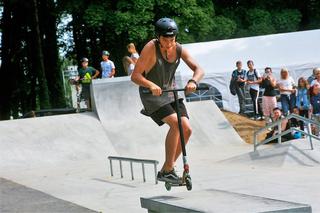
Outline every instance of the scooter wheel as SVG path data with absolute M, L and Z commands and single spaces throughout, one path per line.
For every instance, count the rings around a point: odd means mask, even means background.
M 167 191 L 170 191 L 171 189 L 171 184 L 169 182 L 165 182 L 165 187 Z
M 192 182 L 190 177 L 187 177 L 185 181 L 186 181 L 186 187 L 188 191 L 191 191 L 192 189 Z

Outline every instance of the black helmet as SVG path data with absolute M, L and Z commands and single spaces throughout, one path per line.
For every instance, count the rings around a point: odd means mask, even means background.
M 160 18 L 155 24 L 155 28 L 156 34 L 158 37 L 163 36 L 168 36 L 166 37 L 172 36 L 176 36 L 178 33 L 178 27 L 176 23 L 173 19 L 167 18 Z
M 84 57 L 82 58 L 81 58 L 80 62 L 88 62 L 89 61 L 88 58 Z

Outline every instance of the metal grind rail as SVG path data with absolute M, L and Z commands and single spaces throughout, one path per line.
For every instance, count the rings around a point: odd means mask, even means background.
M 260 129 L 254 132 L 254 151 L 256 151 L 258 146 L 263 145 L 275 139 L 277 139 L 279 144 L 282 144 L 281 137 L 293 131 L 295 131 L 299 132 L 309 137 L 309 139 L 311 150 L 313 150 L 313 145 L 312 138 L 313 138 L 320 141 L 320 138 L 316 136 L 311 133 L 310 126 L 311 124 L 316 125 L 320 125 L 319 123 L 313 120 L 294 114 L 291 114 L 287 116 L 286 117 L 271 123 Z M 303 121 L 307 126 L 307 132 L 301 130 L 300 128 L 292 127 L 287 130 L 283 131 L 281 131 L 281 126 L 282 120 L 286 119 L 287 120 L 292 119 L 290 118 L 294 118 L 299 121 Z M 278 134 L 275 135 L 267 139 L 263 140 L 260 143 L 258 140 L 258 135 L 264 132 L 270 128 L 276 127 L 274 126 L 278 126 Z
M 141 163 L 142 172 L 143 176 L 143 181 L 146 182 L 145 171 L 145 164 L 152 164 L 154 167 L 155 180 L 155 184 L 159 183 L 158 182 L 157 177 L 157 166 L 159 162 L 156 160 L 143 159 L 131 158 L 115 156 L 108 156 L 110 167 L 111 176 L 114 176 L 113 171 L 113 162 L 114 160 L 119 161 L 120 173 L 121 178 L 123 178 L 123 171 L 122 162 L 129 162 L 130 164 L 131 175 L 131 179 L 134 180 L 133 163 Z

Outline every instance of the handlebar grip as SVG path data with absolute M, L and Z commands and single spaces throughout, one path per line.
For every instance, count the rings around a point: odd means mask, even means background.
M 143 88 L 142 91 L 143 94 L 152 94 L 151 90 L 147 89 L 148 88 Z
M 195 89 L 197 90 L 209 90 L 211 89 L 207 86 L 200 86 Z

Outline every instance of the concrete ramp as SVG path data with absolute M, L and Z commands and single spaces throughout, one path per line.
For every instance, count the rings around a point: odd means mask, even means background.
M 190 192 L 184 193 L 173 194 L 169 196 L 162 196 L 147 198 L 141 198 L 141 207 L 147 209 L 149 213 L 185 212 L 199 212 L 212 213 L 216 212 L 223 213 L 246 212 L 258 213 L 285 213 L 290 212 L 295 213 L 311 213 L 312 209 L 309 205 L 290 202 L 242 194 L 225 191 L 210 189 L 207 190 Z
M 95 80 L 92 85 L 95 108 L 100 120 L 106 131 L 116 151 L 121 155 L 161 160 L 164 156 L 164 141 L 168 127 L 165 125 L 159 128 L 149 117 L 140 114 L 140 111 L 143 107 L 141 103 L 138 91 L 138 87 L 131 82 L 129 77 L 124 77 L 113 79 L 105 79 Z M 236 147 L 244 148 L 245 144 L 226 119 L 222 113 L 213 101 L 185 103 L 190 117 L 190 121 L 193 128 L 193 133 L 189 147 L 191 157 L 193 152 L 198 157 L 213 158 L 211 157 L 219 158 L 220 153 L 228 153 Z M 219 151 L 217 155 L 212 155 L 213 149 L 218 146 Z
M 221 163 L 251 165 L 267 167 L 286 167 L 299 166 L 316 167 L 320 166 L 320 146 L 318 141 L 313 140 L 314 150 L 311 150 L 309 139 L 297 139 L 299 140 L 294 140 L 280 144 L 266 145 L 264 148 L 260 146 L 256 152 L 250 152 L 221 161 Z
M 82 113 L 80 114 L 73 114 L 24 119 L 0 122 L 0 177 L 4 178 L 40 191 L 60 199 L 93 209 L 98 211 L 105 210 L 105 206 L 100 204 L 105 202 L 103 195 L 106 193 L 106 189 L 111 190 L 115 188 L 120 187 L 107 181 L 108 172 L 107 155 L 117 155 L 104 130 L 94 113 Z M 0 192 L 0 196 L 8 196 Z M 29 199 L 27 195 L 21 199 Z M 15 208 L 12 205 L 11 212 Z M 6 198 L 0 198 L 1 201 Z
M 108 153 L 116 154 L 104 130 L 93 113 L 87 113 L 85 114 L 74 114 L 55 116 L 42 117 L 0 122 L 0 162 L 1 174 L 4 168 L 13 169 L 17 167 L 25 169 L 54 166 L 61 164 L 64 165 L 105 158 Z
M 120 78 L 95 80 L 92 85 L 95 108 L 99 118 L 116 151 L 121 155 L 135 157 L 148 158 L 156 156 L 163 152 L 157 149 L 163 142 L 166 132 L 166 128 L 157 128 L 157 125 L 149 118 L 139 113 L 142 108 L 142 105 L 139 96 L 138 87 L 133 84 L 128 77 L 122 77 Z

